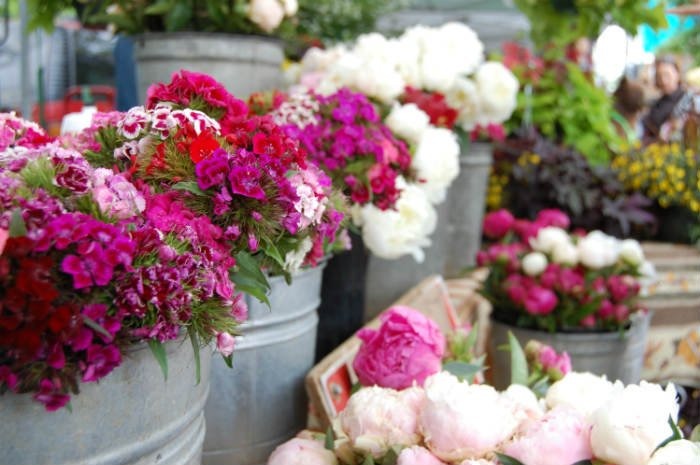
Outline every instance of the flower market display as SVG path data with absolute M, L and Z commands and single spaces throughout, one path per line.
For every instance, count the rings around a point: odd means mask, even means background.
M 406 307 L 395 307 L 386 312 L 379 330 L 364 329 L 359 335 L 363 342 L 353 363 L 362 387 L 356 391 L 325 434 L 306 431 L 278 447 L 269 458 L 267 465 L 321 464 L 474 465 L 551 465 L 597 464 L 618 465 L 695 464 L 700 457 L 700 444 L 682 438 L 676 425 L 678 414 L 675 388 L 644 382 L 626 385 L 589 373 L 572 372 L 568 355 L 531 340 L 524 350 L 516 343 L 510 347 L 520 362 L 513 372 L 513 384 L 503 391 L 478 383 L 474 384 L 441 368 L 441 359 L 445 354 L 445 337 L 432 321 L 417 311 Z
M 569 233 L 570 220 L 563 212 L 556 210 L 542 210 L 534 221 L 516 219 L 505 209 L 486 215 L 484 222 L 484 234 L 496 242 L 480 252 L 477 258 L 478 264 L 489 268 L 489 274 L 480 291 L 494 306 L 493 318 L 521 326 L 553 332 L 581 328 L 596 330 L 616 330 L 627 326 L 631 314 L 641 310 L 635 302 L 641 288 L 639 277 L 653 277 L 653 267 L 645 258 L 641 246 L 636 240 L 628 239 L 622 241 L 598 231 Z
M 224 232 L 207 218 L 188 209 L 173 193 L 158 193 L 146 188 L 139 189 L 123 175 L 104 168 L 93 168 L 79 152 L 61 147 L 57 142 L 52 142 L 34 125 L 7 114 L 0 161 L 1 208 L 0 213 L 0 305 L 0 349 L 2 392 L 30 393 L 50 411 L 64 407 L 84 383 L 94 383 L 109 375 L 126 358 L 125 350 L 134 343 L 147 342 L 158 357 L 160 344 L 189 334 L 195 351 L 212 340 L 225 357 L 231 357 L 236 326 L 246 319 L 247 309 L 228 273 L 235 263 L 224 240 Z

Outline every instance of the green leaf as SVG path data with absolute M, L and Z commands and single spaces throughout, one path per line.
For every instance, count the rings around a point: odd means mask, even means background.
M 579 461 L 571 465 L 593 465 L 593 462 L 590 460 L 581 460 L 583 461 Z
M 149 15 L 162 15 L 168 13 L 172 7 L 172 3 L 166 0 L 161 0 L 149 6 L 144 10 L 144 14 Z
M 266 255 L 273 259 L 280 267 L 284 268 L 285 261 L 280 252 L 277 246 L 271 241 L 267 237 L 262 239 L 263 246 L 262 248 Z
M 227 356 L 223 356 L 222 354 L 222 359 L 223 359 L 228 368 L 232 368 L 233 362 L 233 354 L 231 354 Z
M 14 209 L 12 212 L 9 227 L 9 237 L 13 238 L 27 236 L 27 230 L 26 225 L 21 214 L 20 209 Z
M 266 293 L 270 290 L 270 286 L 266 276 L 261 270 L 255 258 L 247 252 L 242 251 L 235 255 L 237 264 L 235 271 L 230 272 L 230 277 L 236 285 L 238 290 L 246 293 L 256 298 L 270 307 L 270 303 Z
M 496 453 L 497 456 L 501 465 L 523 465 L 522 462 L 521 462 L 514 458 L 504 454 L 498 453 Z
M 167 380 L 168 376 L 168 370 L 167 355 L 164 347 L 162 343 L 158 341 L 153 339 L 149 339 L 148 344 L 154 356 L 159 364 L 164 376 L 164 379 Z
M 676 440 L 683 439 L 683 434 L 671 416 L 669 414 L 668 423 L 672 431 L 672 434 L 658 445 L 654 451 L 655 452 L 665 446 L 671 442 Z
M 362 465 L 375 465 L 375 462 L 373 457 L 370 453 L 370 455 L 368 455 L 362 463 Z
M 444 370 L 452 374 L 461 380 L 471 383 L 474 376 L 482 370 L 482 366 L 480 365 L 472 364 L 460 361 L 451 361 L 443 365 L 443 370 Z
M 201 380 L 201 371 L 200 348 L 198 338 L 195 328 L 190 327 L 188 331 L 194 355 L 195 367 L 195 376 L 197 386 Z
M 325 449 L 332 451 L 334 451 L 335 445 L 335 437 L 333 429 L 330 425 L 326 431 L 325 439 L 324 444 Z
M 96 322 L 87 316 L 83 315 L 83 320 L 86 326 L 99 333 L 106 337 L 107 339 L 112 340 L 113 336 L 109 332 Z
M 465 349 L 471 353 L 477 341 L 478 335 L 479 326 L 477 321 L 471 329 L 465 341 Z
M 511 383 L 516 384 L 527 385 L 528 374 L 528 370 L 526 357 L 521 345 L 510 330 L 508 333 L 509 344 L 509 348 L 511 356 Z
M 193 10 L 192 5 L 188 4 L 188 2 L 181 2 L 177 1 L 165 16 L 166 32 L 173 32 L 183 30 L 193 18 Z
M 196 181 L 183 181 L 173 184 L 172 189 L 176 190 L 180 190 L 187 191 L 199 196 L 206 196 L 206 193 L 199 188 Z
M 396 465 L 400 451 L 393 447 L 389 449 L 385 455 L 382 460 L 382 465 Z

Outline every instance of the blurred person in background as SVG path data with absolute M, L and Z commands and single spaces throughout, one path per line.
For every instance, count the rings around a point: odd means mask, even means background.
M 644 131 L 641 119 L 641 116 L 645 108 L 645 91 L 641 84 L 626 77 L 623 77 L 613 95 L 614 99 L 615 111 L 613 114 L 613 123 L 616 127 L 617 133 L 629 143 L 632 143 L 641 139 Z
M 667 141 L 676 139 L 683 126 L 685 117 L 693 104 L 692 94 L 686 91 L 682 84 L 679 66 L 672 58 L 658 58 L 655 64 L 655 83 L 661 94 L 660 98 L 654 102 L 643 121 L 645 139 L 651 140 L 658 139 Z

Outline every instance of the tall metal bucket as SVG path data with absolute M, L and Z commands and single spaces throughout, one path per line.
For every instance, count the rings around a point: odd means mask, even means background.
M 134 50 L 137 66 L 137 79 L 140 102 L 145 102 L 146 92 L 150 85 L 157 82 L 169 82 L 173 72 L 183 69 L 209 74 L 224 85 L 228 91 L 240 98 L 245 98 L 253 92 L 277 88 L 281 86 L 283 78 L 281 67 L 284 58 L 283 43 L 275 39 L 257 36 L 214 33 L 179 32 L 177 33 L 150 33 L 135 37 Z
M 205 408 L 207 431 L 204 446 L 203 462 L 207 465 L 262 465 L 276 446 L 292 437 L 305 426 L 308 408 L 308 403 L 304 389 L 304 377 L 314 364 L 316 336 L 323 266 L 304 270 L 294 276 L 292 284 L 288 286 L 282 277 L 271 278 L 270 309 L 256 300 L 249 298 L 249 320 L 242 326 L 243 336 L 237 338 L 233 359 L 233 368 L 228 368 L 220 358 L 213 361 L 211 394 Z
M 6 465 L 200 465 L 205 428 L 203 409 L 209 389 L 209 378 L 212 350 L 207 348 L 200 350 L 201 368 L 201 381 L 196 385 L 194 355 L 188 338 L 166 344 L 169 370 L 166 381 L 155 358 L 145 344 L 130 352 L 128 359 L 100 382 L 81 384 L 81 393 L 71 399 L 72 412 L 65 409 L 49 413 L 28 395 L 7 394 L 0 397 L 0 463 Z
M 487 363 L 494 387 L 504 390 L 510 383 L 510 353 L 497 348 L 508 343 L 508 332 L 511 331 L 523 347 L 529 340 L 534 339 L 551 346 L 558 351 L 566 351 L 570 355 L 573 371 L 588 372 L 605 376 L 612 381 L 619 380 L 627 384 L 640 382 L 651 316 L 651 312 L 643 314 L 638 313 L 633 315 L 631 328 L 624 332 L 570 333 L 556 333 L 518 328 L 492 319 L 488 351 L 489 359 Z
M 447 277 L 455 277 L 466 268 L 474 265 L 476 256 L 481 244 L 482 225 L 486 200 L 486 194 L 492 159 L 492 143 L 476 143 L 470 145 L 469 152 L 460 156 L 460 173 L 448 191 L 448 251 L 446 258 L 444 273 Z

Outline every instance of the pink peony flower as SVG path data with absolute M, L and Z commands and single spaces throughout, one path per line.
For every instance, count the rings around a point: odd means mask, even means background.
M 521 429 L 521 435 L 515 438 L 505 445 L 503 449 L 505 454 L 517 459 L 525 465 L 554 465 L 571 464 L 592 458 L 590 439 L 591 427 L 583 415 L 572 409 L 561 407 L 548 412 L 539 420 L 525 423 Z
M 531 239 L 536 237 L 541 227 L 539 224 L 525 220 L 517 219 L 514 223 L 513 228 L 516 233 L 519 237 L 521 241 L 525 243 L 529 243 Z
M 500 239 L 512 229 L 515 223 L 515 219 L 511 213 L 504 209 L 503 209 L 487 214 L 483 222 L 483 231 L 486 236 L 493 239 Z
M 543 227 L 552 226 L 564 229 L 568 229 L 570 225 L 570 220 L 568 216 L 563 211 L 556 209 L 544 209 L 539 212 L 535 220 L 537 224 Z
M 445 465 L 445 463 L 440 460 L 427 449 L 420 446 L 414 446 L 402 450 L 395 465 Z
M 527 312 L 533 315 L 546 315 L 552 312 L 555 308 L 558 302 L 558 299 L 555 293 L 551 290 L 536 286 L 534 286 L 527 290 L 527 292 L 523 304 Z
M 478 459 L 493 451 L 504 441 L 511 437 L 519 423 L 512 410 L 512 403 L 502 397 L 493 387 L 484 385 L 471 385 L 459 381 L 455 376 L 442 371 L 426 380 L 425 387 L 426 400 L 419 417 L 421 431 L 425 439 L 425 443 L 432 453 L 444 461 L 457 462 L 467 459 Z
M 337 465 L 338 462 L 333 452 L 324 448 L 324 446 L 321 442 L 310 439 L 298 438 L 293 438 L 277 447 L 272 453 L 267 461 L 267 465 Z
M 408 307 L 394 306 L 381 315 L 382 325 L 378 330 L 365 328 L 356 333 L 363 342 L 352 364 L 361 383 L 366 386 L 375 385 L 397 389 L 404 389 L 417 383 L 421 386 L 427 377 L 440 371 L 446 343 L 445 338 L 436 323 L 418 311 Z
M 418 444 L 420 440 L 420 435 L 418 431 L 418 414 L 424 403 L 424 394 L 421 388 L 413 388 L 400 391 L 375 386 L 361 389 L 351 396 L 345 409 L 339 415 L 340 426 L 349 439 L 353 447 L 360 452 L 370 454 L 377 459 L 384 456 L 391 446 L 412 446 Z
M 231 334 L 224 332 L 218 333 L 216 339 L 217 349 L 222 355 L 227 356 L 231 355 L 233 352 L 235 344 L 235 338 Z

